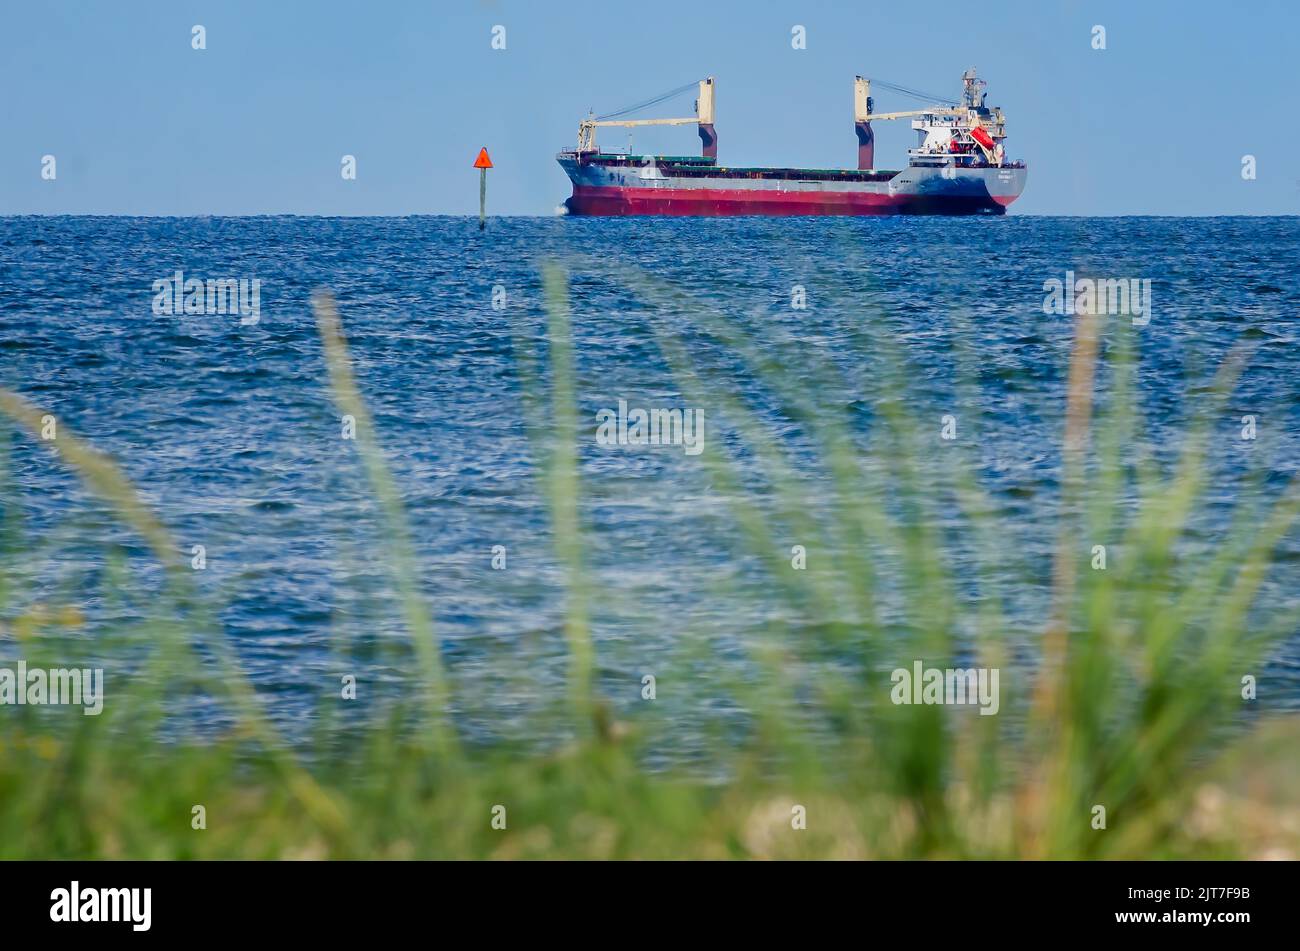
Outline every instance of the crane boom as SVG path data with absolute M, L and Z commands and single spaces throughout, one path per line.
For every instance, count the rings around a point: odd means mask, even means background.
M 888 120 L 926 115 L 966 115 L 966 109 L 957 107 L 932 107 L 926 109 L 902 111 L 883 113 L 867 113 L 867 121 Z
M 698 122 L 697 117 L 693 117 L 628 120 L 596 120 L 584 121 L 583 125 L 589 125 L 595 127 L 626 127 L 656 125 L 669 125 L 692 124 Z
M 631 127 L 654 126 L 671 126 L 698 123 L 698 117 L 652 119 L 622 120 L 603 120 L 587 119 L 581 121 L 579 131 L 579 151 L 595 151 L 595 130 L 599 127 Z
M 603 127 L 672 126 L 690 124 L 699 124 L 701 131 L 701 137 L 711 141 L 716 151 L 716 137 L 713 131 L 714 103 L 714 78 L 710 76 L 699 82 L 699 97 L 696 103 L 697 115 L 689 117 L 642 119 L 598 119 L 590 117 L 580 122 L 578 141 L 579 152 L 596 150 L 595 140 L 596 128 Z

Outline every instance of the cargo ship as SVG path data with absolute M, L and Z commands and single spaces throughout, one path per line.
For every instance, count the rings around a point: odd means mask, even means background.
M 643 119 L 616 118 L 632 110 L 582 120 L 575 149 L 561 151 L 556 158 L 573 183 L 573 195 L 564 202 L 568 214 L 608 216 L 633 215 L 714 216 L 739 215 L 890 215 L 894 214 L 1001 215 L 1023 191 L 1027 172 L 1024 163 L 1007 161 L 1003 142 L 1006 136 L 1003 110 L 985 107 L 986 85 L 972 68 L 963 75 L 962 99 L 908 111 L 874 113 L 871 79 L 854 77 L 854 116 L 858 147 L 858 169 L 824 169 L 720 166 L 717 161 L 717 135 L 714 122 L 716 80 L 711 76 L 699 82 L 694 116 L 687 118 Z M 601 151 L 595 144 L 597 128 L 678 125 L 697 124 L 703 150 L 700 156 L 643 155 Z M 917 146 L 908 150 L 908 165 L 900 170 L 875 169 L 873 122 L 909 118 L 918 134 Z M 889 89 L 907 92 L 906 88 L 878 80 Z

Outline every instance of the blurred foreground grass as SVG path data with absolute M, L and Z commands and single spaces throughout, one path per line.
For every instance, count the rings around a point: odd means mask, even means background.
M 1060 516 L 1045 528 L 1056 540 L 1050 611 L 1024 665 L 1001 611 L 1009 574 L 996 568 L 1015 536 L 964 456 L 935 460 L 932 429 L 907 415 L 907 355 L 867 319 L 854 348 L 875 355 L 878 458 L 865 460 L 843 407 L 822 399 L 830 366 L 814 349 L 765 347 L 724 315 L 631 268 L 604 268 L 660 313 L 689 313 L 692 329 L 753 369 L 816 448 L 819 481 L 814 485 L 728 378 L 702 366 L 681 321 L 653 319 L 654 340 L 687 405 L 710 407 L 747 451 L 743 467 L 716 431 L 699 461 L 785 614 L 762 633 L 752 659 L 765 674 L 744 700 L 756 728 L 743 744 L 718 744 L 712 779 L 680 768 L 646 769 L 647 726 L 622 722 L 597 694 L 578 447 L 580 438 L 567 272 L 547 265 L 545 340 L 518 323 L 516 357 L 566 599 L 567 744 L 558 749 L 466 749 L 447 710 L 454 685 L 442 667 L 400 499 L 356 384 L 334 301 L 322 294 L 314 301 L 337 411 L 357 419 L 357 446 L 389 547 L 386 558 L 420 675 L 420 697 L 309 756 L 278 739 L 166 530 L 111 461 L 62 428 L 49 448 L 166 566 L 148 649 L 123 658 L 129 677 L 109 672 L 105 714 L 0 707 L 0 858 L 1049 858 L 1300 857 L 1300 729 L 1294 717 L 1242 721 L 1241 681 L 1298 622 L 1294 610 L 1258 600 L 1279 548 L 1292 534 L 1300 498 L 1293 483 L 1269 505 L 1241 504 L 1216 545 L 1187 554 L 1186 527 L 1208 492 L 1207 429 L 1221 414 L 1246 354 L 1231 357 L 1213 381 L 1171 472 L 1134 453 L 1133 362 L 1127 337 L 1102 357 L 1099 318 L 1080 316 L 1064 406 Z M 888 663 L 902 656 L 940 667 L 995 666 L 1003 671 L 1002 715 L 889 703 Z M 38 609 L 13 596 L 15 579 L 0 577 L 0 661 L 82 667 L 59 633 L 79 627 L 77 603 Z M 215 736 L 166 735 L 167 711 L 180 684 L 188 695 L 219 697 L 233 725 Z M 39 439 L 44 413 L 14 393 L 0 392 L 0 414 Z M 1090 568 L 1088 539 L 1120 538 L 1126 557 L 1100 572 Z M 806 570 L 792 569 L 788 537 L 816 542 Z M 25 553 L 5 506 L 6 572 Z M 957 577 L 955 546 L 978 553 L 980 578 Z M 819 666 L 810 689 L 795 671 L 827 657 L 847 662 Z M 492 828 L 495 805 L 506 806 L 507 829 Z M 192 829 L 193 806 L 205 808 L 206 829 Z M 804 807 L 807 828 L 792 828 L 794 807 Z M 1109 358 L 1104 406 L 1098 369 Z M 1105 829 L 1095 828 L 1095 806 L 1105 806 Z M 959 377 L 977 357 L 958 358 Z

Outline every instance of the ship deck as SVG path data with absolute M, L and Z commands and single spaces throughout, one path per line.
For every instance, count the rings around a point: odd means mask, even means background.
M 561 156 L 577 160 L 580 165 L 595 165 L 605 167 L 643 167 L 652 162 L 664 175 L 682 178 L 739 179 L 820 181 L 887 181 L 899 174 L 898 170 L 816 169 L 806 168 L 717 166 L 715 158 L 698 156 L 638 155 L 619 153 L 589 153 L 581 154 L 569 152 Z
M 719 166 L 713 157 L 615 153 L 581 153 L 566 149 L 558 158 L 575 162 L 580 166 L 595 166 L 607 168 L 642 168 L 651 163 L 666 177 L 744 180 L 765 180 L 815 182 L 888 182 L 899 174 L 901 170 L 873 169 L 869 170 L 769 167 Z M 1025 167 L 1023 162 L 1008 162 L 998 168 L 1017 169 Z M 960 168 L 975 169 L 992 167 L 987 165 L 963 164 Z M 914 163 L 915 167 L 938 167 L 941 163 Z

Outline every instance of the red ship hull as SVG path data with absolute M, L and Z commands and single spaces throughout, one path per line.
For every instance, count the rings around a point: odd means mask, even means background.
M 565 202 L 570 214 L 597 216 L 659 215 L 676 216 L 734 216 L 751 215 L 774 216 L 850 216 L 916 214 L 1003 214 L 1015 196 L 993 196 L 971 197 L 814 191 L 740 190 L 704 188 L 678 189 L 586 186 L 575 185 L 572 196 Z

